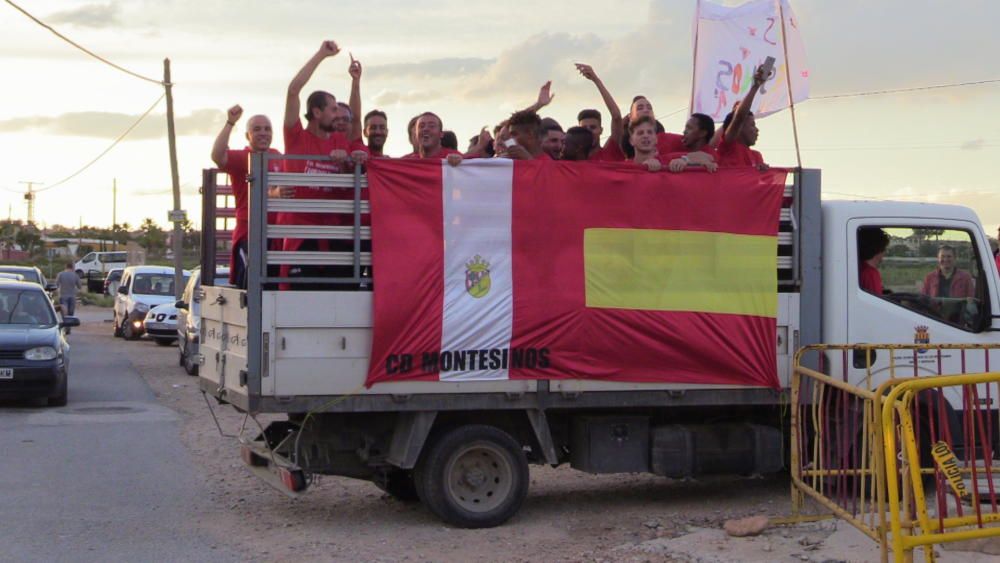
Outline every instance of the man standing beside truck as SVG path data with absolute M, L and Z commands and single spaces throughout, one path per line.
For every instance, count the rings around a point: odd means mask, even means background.
M 246 130 L 247 147 L 237 150 L 230 150 L 228 146 L 231 133 L 243 112 L 242 106 L 236 105 L 228 110 L 225 124 L 215 140 L 212 151 L 212 161 L 229 175 L 236 206 L 236 224 L 232 234 L 229 283 L 241 289 L 247 288 L 246 268 L 248 257 L 248 217 L 249 203 L 247 178 L 249 165 L 249 156 L 253 153 L 268 152 L 274 154 L 281 154 L 276 150 L 270 148 L 273 136 L 271 121 L 265 115 L 255 115 L 248 120 Z M 280 161 L 275 160 L 268 164 L 272 172 L 280 170 Z
M 81 286 L 81 281 L 74 270 L 74 266 L 73 262 L 67 262 L 64 270 L 57 275 L 56 282 L 59 292 L 59 302 L 64 316 L 73 316 L 75 312 L 76 295 Z M 70 334 L 70 329 L 66 328 L 66 334 Z

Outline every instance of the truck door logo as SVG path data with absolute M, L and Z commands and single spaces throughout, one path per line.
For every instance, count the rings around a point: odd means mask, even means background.
M 920 325 L 915 327 L 914 344 L 930 344 L 929 328 L 928 326 Z M 919 354 L 923 354 L 927 352 L 927 349 L 922 348 L 917 350 Z
M 488 294 L 491 286 L 490 271 L 490 264 L 479 255 L 475 255 L 474 258 L 466 263 L 465 289 L 473 298 L 481 298 Z

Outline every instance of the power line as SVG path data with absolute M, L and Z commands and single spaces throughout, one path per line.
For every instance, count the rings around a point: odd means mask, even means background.
M 1000 79 L 983 80 L 955 83 L 904 88 L 861 92 L 837 94 L 818 96 L 809 96 L 811 100 L 833 99 L 840 98 L 856 97 L 922 91 L 987 84 L 1000 83 Z
M 35 193 L 45 191 L 59 186 L 67 182 L 86 170 L 109 152 L 133 130 L 146 117 L 152 112 L 159 103 L 165 96 L 165 92 L 133 123 L 118 137 L 114 140 L 115 141 L 96 157 L 81 168 L 69 176 L 43 189 L 36 190 Z
M 85 53 L 98 60 L 120 71 L 142 80 L 154 83 L 160 85 L 164 85 L 163 81 L 150 78 L 139 74 L 114 63 L 89 50 L 63 35 L 47 24 L 34 16 L 10 0 L 5 0 L 5 2 L 39 25 L 43 27 L 61 39 Z

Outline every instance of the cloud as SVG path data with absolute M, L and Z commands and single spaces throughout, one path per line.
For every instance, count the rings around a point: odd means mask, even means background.
M 380 65 L 365 68 L 364 73 L 365 78 L 423 78 L 427 79 L 432 78 L 453 77 L 481 71 L 494 62 L 494 59 L 474 58 L 441 58 L 412 63 L 401 63 Z
M 45 19 L 51 24 L 67 24 L 79 27 L 86 27 L 98 29 L 114 26 L 120 23 L 119 15 L 120 11 L 119 6 L 113 2 L 108 4 L 88 4 L 73 9 L 56 12 L 48 15 Z
M 383 90 L 374 96 L 373 101 L 376 106 L 383 107 L 401 104 L 410 104 L 431 102 L 442 98 L 442 94 L 436 91 L 414 90 L 405 92 L 401 92 L 394 90 Z
M 74 112 L 55 116 L 32 116 L 0 120 L 0 133 L 10 133 L 30 130 L 61 136 L 73 136 L 112 139 L 116 138 L 137 119 L 139 115 L 105 112 Z M 178 136 L 199 136 L 216 134 L 223 122 L 224 114 L 216 109 L 199 109 L 186 116 L 175 118 L 175 128 Z M 166 122 L 164 114 L 153 114 L 145 118 L 125 139 L 146 140 L 166 137 Z

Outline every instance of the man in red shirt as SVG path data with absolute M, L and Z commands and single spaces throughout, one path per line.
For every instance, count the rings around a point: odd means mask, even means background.
M 542 132 L 541 127 L 541 119 L 535 111 L 527 110 L 522 110 L 512 114 L 508 121 L 510 139 L 515 144 L 508 143 L 504 156 L 511 159 L 520 160 L 553 160 L 548 154 L 542 150 L 541 139 Z
M 554 160 L 559 158 L 564 146 L 565 134 L 562 128 L 558 122 L 551 118 L 543 118 L 541 122 L 542 124 L 542 150 Z
M 600 144 L 600 137 L 603 132 L 600 113 L 596 110 L 585 110 L 578 114 L 578 125 L 590 129 L 595 135 L 595 147 L 589 159 L 612 162 L 627 160 L 621 149 L 621 143 L 624 133 L 623 119 L 620 109 L 612 96 L 596 73 L 590 65 L 577 63 L 576 68 L 582 76 L 594 83 L 602 97 L 611 117 L 610 131 L 609 136 L 602 148 Z
M 300 119 L 300 93 L 322 61 L 339 53 L 340 49 L 334 41 L 324 41 L 320 48 L 306 63 L 294 77 L 288 87 L 284 120 L 284 137 L 286 154 L 303 155 L 320 155 L 325 158 L 314 160 L 289 160 L 285 162 L 286 172 L 331 174 L 348 171 L 347 154 L 359 161 L 367 158 L 367 149 L 353 148 L 347 137 L 336 131 L 335 124 L 339 109 L 335 97 L 326 91 L 315 91 L 308 96 L 305 117 L 308 124 L 303 129 Z M 277 223 L 295 225 L 353 225 L 353 218 L 348 215 L 309 213 L 279 213 Z M 344 240 L 285 239 L 283 249 L 287 251 L 302 250 L 351 250 L 353 242 Z M 343 188 L 295 186 L 290 197 L 305 199 L 353 199 L 353 190 Z M 290 266 L 281 265 L 281 277 L 337 275 L 347 275 L 347 267 Z M 371 217 L 363 216 L 363 223 L 368 224 Z
M 232 242 L 229 280 L 230 284 L 243 289 L 247 288 L 246 268 L 248 257 L 248 172 L 249 156 L 253 153 L 268 152 L 274 154 L 281 154 L 276 150 L 270 148 L 273 135 L 271 121 L 264 115 L 255 115 L 248 120 L 246 128 L 246 137 L 248 144 L 245 148 L 237 150 L 229 150 L 229 138 L 243 111 L 238 104 L 228 110 L 226 123 L 218 135 L 212 149 L 211 158 L 219 168 L 229 175 L 236 206 L 236 224 L 232 234 Z M 277 172 L 281 170 L 281 161 L 274 160 L 269 163 L 269 170 Z
M 858 230 L 859 284 L 862 290 L 881 297 L 883 293 L 882 277 L 877 269 L 883 258 L 890 241 L 888 234 L 883 229 L 872 227 L 865 227 Z
M 454 166 L 462 162 L 462 155 L 459 151 L 443 147 L 441 141 L 444 133 L 443 124 L 439 116 L 431 112 L 425 112 L 417 117 L 414 127 L 414 136 L 417 148 L 417 152 L 406 155 L 402 158 L 409 159 L 444 159 Z
M 368 112 L 364 117 L 363 130 L 364 136 L 368 141 L 368 146 L 372 157 L 381 157 L 385 156 L 383 151 L 387 136 L 387 116 L 383 111 L 375 109 Z
M 634 150 L 633 162 L 644 167 L 651 172 L 659 171 L 662 166 L 658 158 L 655 119 L 648 115 L 629 122 L 629 140 Z
M 567 129 L 563 150 L 560 156 L 560 160 L 573 161 L 587 161 L 594 145 L 594 138 L 592 133 L 588 129 L 579 126 L 575 126 Z
M 753 83 L 747 95 L 738 105 L 734 112 L 730 112 L 725 119 L 721 133 L 716 135 L 713 141 L 719 156 L 718 163 L 722 166 L 753 166 L 763 170 L 767 168 L 760 153 L 750 148 L 755 144 L 759 134 L 751 108 L 755 95 L 768 77 L 764 72 L 764 68 L 759 68 L 754 72 Z

